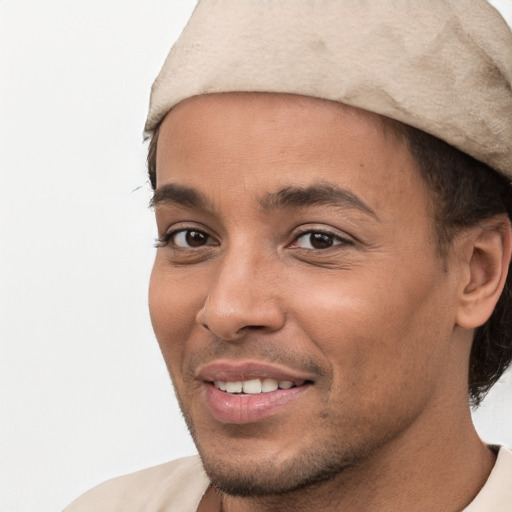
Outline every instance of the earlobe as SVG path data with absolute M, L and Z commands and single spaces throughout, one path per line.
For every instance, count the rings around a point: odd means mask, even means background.
M 506 215 L 500 215 L 483 222 L 471 229 L 469 235 L 462 240 L 466 270 L 463 274 L 466 282 L 461 283 L 461 289 L 459 295 L 459 304 L 456 321 L 458 326 L 468 329 L 472 329 L 484 324 L 491 315 L 504 287 L 511 257 L 512 246 L 510 221 Z

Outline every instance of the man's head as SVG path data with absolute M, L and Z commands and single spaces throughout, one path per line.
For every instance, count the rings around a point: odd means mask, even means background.
M 184 413 L 210 477 L 218 487 L 232 494 L 279 493 L 331 477 L 371 454 L 414 438 L 419 444 L 467 406 L 467 377 L 473 330 L 486 321 L 501 293 L 510 254 L 509 225 L 505 215 L 497 215 L 476 225 L 462 227 L 441 252 L 435 222 L 439 203 L 425 182 L 406 142 L 379 116 L 324 100 L 276 94 L 237 93 L 196 97 L 181 103 L 167 116 L 160 129 L 156 160 L 157 186 L 154 200 L 160 241 L 150 287 L 150 306 L 154 328 Z M 295 388 L 243 397 L 217 389 L 224 382 L 256 381 L 256 388 L 266 379 L 294 382 Z
M 150 307 L 154 328 L 188 424 L 211 480 L 221 489 L 234 495 L 272 495 L 331 479 L 364 467 L 368 478 L 377 459 L 419 446 L 450 442 L 449 433 L 470 425 L 467 395 L 476 405 L 509 364 L 512 356 L 506 279 L 511 251 L 510 230 L 512 153 L 512 36 L 501 27 L 495 45 L 484 31 L 497 22 L 496 13 L 485 2 L 434 0 L 428 4 L 399 0 L 369 3 L 356 0 L 201 2 L 155 83 L 146 130 L 151 139 L 148 161 L 159 234 L 158 249 L 150 289 Z

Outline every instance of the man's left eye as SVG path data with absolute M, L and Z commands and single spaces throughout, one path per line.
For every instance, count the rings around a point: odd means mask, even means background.
M 292 245 L 294 247 L 298 247 L 304 249 L 314 249 L 316 250 L 327 249 L 333 246 L 349 242 L 340 237 L 333 234 L 322 232 L 307 232 L 297 237 Z

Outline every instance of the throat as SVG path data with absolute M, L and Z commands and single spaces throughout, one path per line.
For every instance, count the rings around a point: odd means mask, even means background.
M 210 484 L 202 498 L 197 509 L 197 512 L 224 512 L 222 494 L 217 490 L 213 484 Z

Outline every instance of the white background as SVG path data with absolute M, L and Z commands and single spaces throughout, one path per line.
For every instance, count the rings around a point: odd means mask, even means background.
M 182 421 L 151 329 L 147 308 L 147 283 L 154 253 L 152 213 L 146 208 L 151 194 L 145 173 L 146 148 L 141 142 L 150 86 L 171 46 L 193 10 L 193 0 L 0 0 L 0 511 L 5 512 L 55 512 L 84 491 L 104 479 L 195 452 Z M 481 432 L 487 440 L 512 444 L 512 379 L 509 375 L 497 388 L 475 419 Z M 508 17 L 512 23 L 512 0 L 496 0 Z

